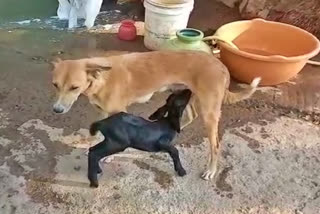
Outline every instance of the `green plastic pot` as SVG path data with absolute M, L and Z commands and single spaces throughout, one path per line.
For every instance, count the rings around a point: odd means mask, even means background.
M 186 28 L 176 32 L 176 37 L 170 40 L 164 45 L 163 49 L 168 50 L 188 50 L 203 51 L 207 53 L 212 54 L 211 48 L 204 42 L 202 40 L 204 36 L 203 32 L 199 30 L 191 28 Z

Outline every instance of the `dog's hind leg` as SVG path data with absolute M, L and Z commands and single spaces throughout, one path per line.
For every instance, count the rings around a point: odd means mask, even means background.
M 190 125 L 195 118 L 194 118 L 191 106 L 189 103 L 186 107 L 185 112 L 186 110 L 187 116 L 188 121 L 181 126 L 181 130 L 182 130 L 189 125 Z
M 198 116 L 198 114 L 195 107 L 195 98 L 193 97 L 189 102 L 189 103 L 186 107 L 186 109 L 188 121 L 183 125 L 182 126 L 181 130 L 182 130 L 193 122 Z
M 211 93 L 209 98 L 209 96 L 207 96 L 199 97 L 200 104 L 201 108 L 201 113 L 207 130 L 209 142 L 210 142 L 210 154 L 208 162 L 207 170 L 203 173 L 202 178 L 206 180 L 208 180 L 212 179 L 215 175 L 217 171 L 218 158 L 220 147 L 218 139 L 218 125 L 221 113 L 222 99 L 223 101 L 222 93 L 216 93 L 214 97 Z

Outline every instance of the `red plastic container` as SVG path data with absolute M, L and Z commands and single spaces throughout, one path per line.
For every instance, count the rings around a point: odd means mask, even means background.
M 135 22 L 132 20 L 126 20 L 122 21 L 120 26 L 119 29 L 118 34 L 118 38 L 122 40 L 130 41 L 135 39 L 137 35 L 137 30 L 134 24 Z

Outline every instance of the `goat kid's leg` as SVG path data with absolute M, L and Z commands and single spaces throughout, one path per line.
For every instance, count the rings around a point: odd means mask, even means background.
M 99 113 L 99 120 L 102 120 L 108 118 L 110 116 L 109 113 L 108 113 L 104 111 L 100 111 L 102 110 L 98 109 Z M 112 162 L 114 160 L 114 156 L 108 156 L 103 158 L 102 157 L 101 162 L 108 163 Z
M 90 151 L 88 155 L 88 178 L 90 182 L 90 187 L 94 187 L 97 188 L 99 184 L 98 183 L 98 175 L 99 171 L 101 173 L 102 171 L 99 165 L 99 158 L 95 153 L 94 151 Z
M 165 151 L 169 153 L 169 154 L 173 160 L 174 166 L 175 171 L 177 172 L 179 176 L 183 176 L 186 175 L 186 172 L 181 163 L 179 155 L 179 152 L 174 146 L 170 145 L 161 145 L 160 148 Z
M 94 146 L 89 149 L 88 160 L 88 178 L 90 182 L 90 187 L 94 187 L 97 188 L 99 184 L 98 183 L 98 178 L 97 174 L 102 173 L 102 170 L 99 165 L 99 161 L 103 158 L 109 155 L 111 155 L 122 151 L 126 149 L 126 146 L 121 145 L 116 143 L 104 141 Z
M 125 153 L 126 152 L 119 154 L 115 154 L 108 156 L 105 157 L 100 160 L 101 162 L 106 163 L 110 163 L 116 158 L 126 158 L 135 159 L 145 157 L 144 155 L 137 153 L 139 154 L 135 154 Z M 110 113 L 103 111 L 99 110 L 99 119 L 104 119 L 116 113 Z M 127 112 L 127 110 L 125 109 L 120 110 L 123 112 Z M 87 155 L 88 155 L 88 150 L 84 153 Z
M 124 153 L 111 155 L 104 158 L 102 158 L 101 162 L 106 163 L 110 163 L 116 158 L 128 158 L 133 159 L 140 158 L 143 156 L 141 155 L 133 154 L 129 154 L 125 152 Z M 100 114 L 102 118 L 100 119 L 104 119 L 107 118 L 107 117 L 112 115 L 116 113 L 109 113 L 101 111 L 100 110 Z M 125 109 L 120 110 L 123 112 L 127 112 L 127 110 Z

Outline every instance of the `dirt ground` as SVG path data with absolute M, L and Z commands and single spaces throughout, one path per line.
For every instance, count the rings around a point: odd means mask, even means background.
M 202 121 L 198 119 L 185 129 L 176 140 L 183 164 L 187 171 L 187 176 L 180 178 L 174 173 L 172 161 L 166 154 L 152 154 L 129 150 L 124 153 L 136 154 L 136 158 L 116 158 L 113 162 L 103 165 L 104 174 L 100 179 L 100 188 L 90 190 L 86 176 L 87 165 L 85 151 L 88 146 L 88 127 L 98 116 L 93 107 L 89 105 L 85 97 L 81 97 L 74 105 L 70 112 L 64 115 L 55 115 L 52 110 L 54 90 L 51 85 L 49 61 L 54 57 L 59 56 L 64 59 L 77 58 L 112 50 L 125 51 L 145 51 L 141 37 L 135 42 L 121 42 L 113 35 L 80 34 L 63 31 L 15 28 L 10 30 L 0 30 L 0 214 L 70 213 L 74 214 L 151 213 L 238 214 L 242 213 L 259 214 L 271 213 L 292 214 L 320 214 L 320 98 L 320 76 L 319 67 L 306 66 L 302 72 L 290 82 L 274 87 L 262 87 L 251 99 L 234 105 L 223 106 L 219 132 L 222 144 L 222 150 L 219 163 L 219 173 L 213 181 L 203 181 L 200 176 L 205 167 L 209 152 Z M 204 31 L 216 29 L 222 24 L 239 19 L 237 12 L 211 0 L 197 1 L 189 24 Z M 130 112 L 146 117 L 163 103 L 167 93 L 155 95 L 149 103 L 130 106 Z M 232 88 L 237 90 L 237 84 L 233 83 Z

